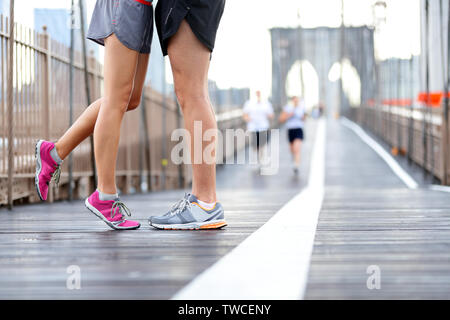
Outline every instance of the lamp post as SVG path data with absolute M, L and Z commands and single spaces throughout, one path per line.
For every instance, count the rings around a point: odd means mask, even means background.
M 382 103 L 381 102 L 381 88 L 380 63 L 381 57 L 379 47 L 379 40 L 382 28 L 386 22 L 386 12 L 387 6 L 386 2 L 382 1 L 378 1 L 373 4 L 372 8 L 373 16 L 374 38 L 374 54 L 375 62 L 374 64 L 375 82 L 376 98 L 375 105 L 379 110 L 380 112 L 376 113 L 379 115 L 379 119 L 377 123 L 379 127 L 377 132 L 381 133 L 381 113 L 380 108 Z
M 338 108 L 336 112 L 336 118 L 339 118 L 340 114 L 341 111 L 343 107 L 344 97 L 343 73 L 344 52 L 345 42 L 345 35 L 344 14 L 344 0 L 341 0 L 341 18 L 340 39 L 340 90 L 340 103 Z
M 428 165 L 428 153 L 429 127 L 428 120 L 430 120 L 430 111 L 429 104 L 430 100 L 429 95 L 429 1 L 425 0 L 425 22 L 424 20 L 425 28 L 425 46 L 424 50 L 425 70 L 425 107 L 422 112 L 423 112 L 422 142 L 423 152 L 423 175 L 425 179 L 428 175 L 427 169 Z M 431 163 L 431 172 L 433 169 L 433 163 Z M 431 146 L 431 150 L 433 151 L 433 146 Z
M 73 125 L 73 99 L 74 95 L 73 91 L 74 75 L 74 40 L 75 18 L 75 1 L 71 0 L 70 31 L 70 61 L 69 66 L 70 64 L 69 75 L 69 126 Z M 68 164 L 69 182 L 68 193 L 69 201 L 73 201 L 73 160 L 72 153 L 69 154 Z
M 87 105 L 90 106 L 91 104 L 91 94 L 89 80 L 89 74 L 87 56 L 86 40 L 85 35 L 85 31 L 84 0 L 79 0 L 79 7 L 80 27 L 82 42 L 81 40 L 82 46 L 82 50 L 83 66 L 84 76 L 85 90 Z M 94 142 L 93 135 L 90 135 L 89 139 L 90 141 L 91 164 L 92 168 L 92 174 L 93 174 L 92 178 L 93 188 L 95 189 L 97 185 L 97 174 L 95 158 L 94 146 Z
M 8 187 L 7 194 L 8 208 L 11 210 L 13 206 L 13 190 L 14 168 L 14 104 L 13 89 L 14 79 L 13 75 L 14 71 L 14 57 L 15 33 L 14 26 L 15 28 L 14 17 L 14 0 L 10 0 L 9 34 L 8 54 L 7 97 L 7 106 L 8 140 Z
M 449 183 L 449 179 L 448 175 L 449 171 L 449 124 L 449 107 L 450 101 L 449 97 L 450 83 L 450 72 L 449 68 L 450 56 L 450 41 L 447 41 L 447 48 L 444 47 L 444 40 L 445 39 L 441 38 L 441 45 L 442 63 L 445 64 L 445 52 L 447 55 L 447 65 L 443 69 L 443 78 L 444 98 L 444 102 L 441 115 L 442 117 L 442 131 L 441 135 L 442 143 L 441 141 L 442 148 L 441 157 L 443 174 L 442 177 L 441 184 L 446 185 Z M 440 0 L 440 23 L 441 31 L 445 36 L 444 25 L 445 27 L 444 16 L 444 11 L 443 0 Z M 450 3 L 448 8 L 446 36 L 449 37 L 450 33 Z
M 381 33 L 381 29 L 384 24 L 385 26 L 386 20 L 386 16 L 387 6 L 386 2 L 382 1 L 378 1 L 373 4 L 372 8 L 373 16 L 373 24 L 375 32 L 375 34 L 377 37 L 375 40 L 375 49 L 374 51 L 376 60 L 380 60 L 380 53 L 379 49 L 378 44 L 379 37 Z

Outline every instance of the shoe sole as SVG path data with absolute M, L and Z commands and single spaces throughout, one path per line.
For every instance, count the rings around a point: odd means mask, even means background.
M 41 201 L 45 201 L 42 196 L 40 191 L 39 184 L 39 176 L 41 172 L 42 166 L 42 164 L 40 154 L 40 149 L 41 145 L 44 140 L 38 140 L 38 141 L 35 146 L 36 169 L 35 174 L 35 187 L 38 195 Z
M 85 205 L 88 210 L 104 222 L 110 227 L 114 230 L 129 230 L 138 229 L 140 226 L 140 224 L 134 227 L 118 227 L 113 224 L 109 221 L 94 207 L 89 203 L 88 199 L 85 200 Z
M 184 224 L 157 224 L 151 223 L 149 220 L 149 225 L 157 229 L 164 230 L 206 230 L 219 229 L 224 227 L 228 225 L 227 224 L 225 220 L 213 220 L 215 221 L 200 222 L 196 222 Z

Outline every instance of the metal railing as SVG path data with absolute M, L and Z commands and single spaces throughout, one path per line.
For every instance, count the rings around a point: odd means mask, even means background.
M 445 128 L 450 119 L 445 122 L 443 108 L 429 105 L 393 105 L 381 104 L 369 105 L 365 104 L 359 108 L 353 108 L 351 114 L 353 119 L 361 124 L 387 143 L 391 148 L 391 152 L 395 155 L 399 155 L 406 156 L 410 162 L 413 162 L 424 169 L 425 174 L 429 175 L 430 179 L 437 179 L 442 183 L 447 185 L 450 180 L 450 159 L 447 152 L 448 144 L 450 140 L 449 132 Z
M 40 33 L 16 23 L 14 43 L 13 89 L 13 123 L 7 122 L 8 106 L 6 99 L 8 68 L 7 51 L 9 44 L 8 18 L 0 15 L 0 205 L 8 204 L 7 189 L 12 186 L 12 196 L 15 203 L 33 202 L 38 201 L 34 185 L 34 172 L 35 168 L 34 145 L 38 139 L 57 140 L 69 126 L 69 92 L 70 48 L 53 40 L 46 32 Z M 126 113 L 122 126 L 117 163 L 117 184 L 122 193 L 151 190 L 160 190 L 187 186 L 191 180 L 191 174 L 188 167 L 174 165 L 163 153 L 162 143 L 165 143 L 169 156 L 171 148 L 178 142 L 171 141 L 170 136 L 172 131 L 181 125 L 180 112 L 173 94 L 165 97 L 147 85 L 143 91 L 140 108 Z M 73 198 L 86 197 L 93 190 L 90 142 L 88 138 L 72 152 L 73 162 Z M 87 101 L 84 85 L 84 66 L 81 53 L 76 51 L 74 55 L 73 86 L 73 115 L 75 119 L 86 109 Z M 87 68 L 92 102 L 102 96 L 103 66 L 90 56 Z M 49 201 L 68 198 L 69 181 L 68 166 L 63 164 L 60 184 L 59 188 L 50 187 Z M 242 125 L 241 117 L 237 114 L 233 117 L 222 117 L 218 128 L 223 129 Z M 14 162 L 13 179 L 8 179 L 8 156 L 12 156 Z M 221 112 L 239 109 L 239 104 L 221 105 Z M 12 141 L 7 138 L 11 125 L 14 133 Z M 13 142 L 12 155 L 9 154 L 8 145 Z M 166 114 L 162 118 L 163 108 Z

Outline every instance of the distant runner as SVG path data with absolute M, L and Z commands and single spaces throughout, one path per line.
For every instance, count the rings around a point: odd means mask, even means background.
M 274 112 L 271 104 L 267 101 L 262 100 L 260 91 L 259 90 L 255 92 L 256 96 L 256 100 L 251 99 L 245 103 L 243 110 L 243 117 L 247 124 L 247 129 L 252 135 L 251 137 L 253 149 L 256 152 L 258 163 L 260 166 L 266 155 L 266 144 L 269 138 L 269 132 L 270 124 L 269 120 L 273 118 Z
M 288 131 L 288 138 L 290 145 L 290 150 L 293 157 L 293 169 L 295 174 L 298 174 L 299 170 L 300 163 L 301 157 L 301 148 L 304 137 L 305 104 L 303 99 L 296 96 L 292 97 L 292 103 L 285 106 L 279 118 L 280 123 L 284 123 Z

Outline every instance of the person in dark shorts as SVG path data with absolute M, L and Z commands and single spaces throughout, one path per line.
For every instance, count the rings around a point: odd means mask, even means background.
M 36 165 L 35 184 L 39 197 L 43 200 L 47 199 L 49 184 L 52 179 L 58 181 L 62 161 L 86 138 L 93 134 L 98 178 L 97 190 L 86 199 L 85 204 L 89 210 L 114 230 L 138 229 L 141 223 L 126 219 L 132 213 L 119 198 L 116 187 L 115 174 L 121 123 L 126 111 L 134 110 L 139 106 L 147 69 L 153 31 L 153 0 L 97 0 L 87 35 L 87 38 L 105 46 L 104 69 L 104 96 L 98 99 L 90 105 L 56 143 L 40 139 L 36 145 Z M 225 0 L 158 0 L 156 19 L 164 55 L 168 54 L 172 65 L 176 93 L 185 117 L 186 128 L 192 132 L 194 121 L 202 121 L 204 130 L 217 127 L 206 88 L 210 57 L 214 46 L 215 36 L 224 6 Z M 201 220 L 188 221 L 191 227 L 193 223 L 202 228 L 220 228 L 227 224 L 223 219 L 223 208 L 216 202 L 215 185 L 215 164 L 207 164 L 203 163 L 193 166 L 194 177 L 192 195 L 189 199 L 183 199 L 173 212 L 186 214 L 194 205 L 186 203 L 194 198 L 198 206 L 202 205 L 203 215 L 198 212 L 190 216 Z M 181 224 L 179 228 L 188 228 Z M 213 211 L 213 217 L 208 216 Z
M 297 174 L 299 170 L 301 154 L 301 147 L 304 136 L 305 105 L 303 100 L 296 96 L 292 97 L 292 103 L 287 105 L 284 107 L 279 119 L 280 122 L 285 123 L 285 126 L 287 129 L 288 138 L 290 146 L 291 153 L 293 157 L 294 162 L 293 171 Z
M 251 136 L 251 142 L 254 152 L 256 152 L 256 156 L 259 165 L 262 165 L 266 156 L 266 145 L 270 137 L 269 133 L 270 121 L 273 117 L 274 114 L 272 106 L 267 100 L 262 99 L 261 91 L 257 90 L 255 93 L 256 99 L 251 99 L 246 102 L 243 108 L 243 118 L 247 125 L 247 129 Z

